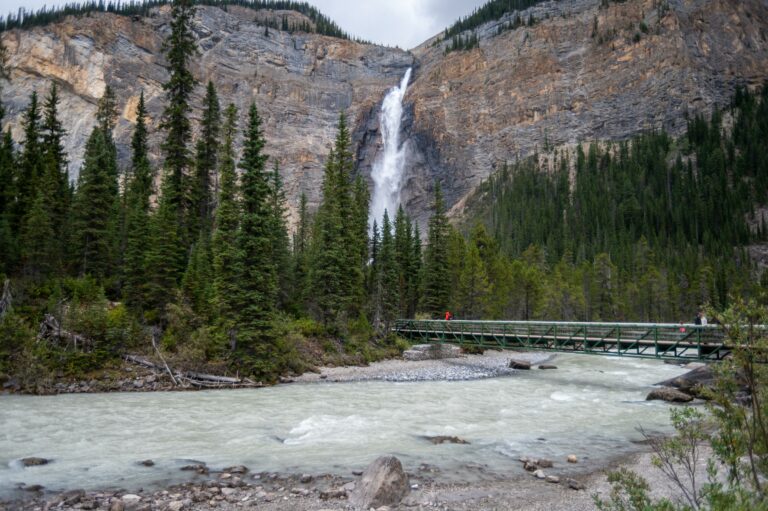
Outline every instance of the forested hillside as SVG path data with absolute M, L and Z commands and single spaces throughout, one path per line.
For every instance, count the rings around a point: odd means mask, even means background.
M 500 283 L 509 278 L 518 283 L 494 299 L 491 285 L 491 313 L 500 317 L 584 320 L 689 321 L 701 305 L 727 306 L 730 295 L 755 295 L 761 288 L 745 246 L 767 240 L 765 217 L 755 214 L 767 200 L 768 156 L 762 146 L 768 135 L 768 90 L 757 96 L 738 89 L 729 110 L 714 113 L 710 119 L 690 118 L 686 137 L 675 140 L 663 132 L 647 133 L 622 143 L 579 146 L 574 152 L 562 151 L 507 165 L 482 185 L 470 203 L 470 216 L 485 225 L 495 250 L 506 257 L 500 267 L 489 264 L 483 269 L 491 282 Z M 481 240 L 474 244 L 484 248 L 489 240 Z M 482 227 L 473 236 L 486 236 Z
M 0 373 L 20 376 L 27 386 L 55 375 L 81 375 L 108 366 L 128 352 L 149 353 L 160 349 L 179 367 L 214 368 L 272 381 L 285 372 L 305 370 L 329 356 L 358 363 L 398 351 L 387 327 L 396 316 L 414 313 L 419 295 L 415 286 L 420 258 L 419 232 L 402 210 L 369 240 L 369 191 L 361 177 L 355 177 L 350 136 L 345 115 L 339 116 L 336 139 L 326 159 L 321 205 L 310 213 L 304 197 L 296 232 L 288 234 L 278 155 L 265 155 L 265 136 L 257 104 L 252 104 L 246 113 L 220 103 L 215 83 L 208 82 L 202 104 L 192 104 L 192 92 L 198 85 L 189 68 L 197 55 L 191 31 L 195 1 L 175 1 L 166 51 L 171 74 L 164 86 L 166 102 L 161 124 L 163 165 L 156 169 L 149 161 L 149 126 L 143 93 L 137 105 L 129 169 L 119 169 L 113 135 L 117 113 L 124 106 L 109 86 L 100 100 L 77 183 L 69 183 L 64 142 L 69 128 L 58 118 L 59 88 L 53 82 L 42 97 L 32 93 L 24 117 L 22 138 L 14 141 L 8 129 L 0 147 L 0 278 L 4 283 L 0 314 Z M 36 340 L 40 323 L 52 327 Z M 193 115 L 199 119 L 198 135 L 193 138 Z M 154 187 L 157 174 L 161 176 L 159 190 Z

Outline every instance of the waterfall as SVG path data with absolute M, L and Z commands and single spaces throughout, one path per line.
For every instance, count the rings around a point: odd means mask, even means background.
M 401 186 L 405 160 L 405 148 L 400 146 L 399 138 L 403 108 L 402 102 L 409 82 L 412 71 L 410 67 L 406 72 L 399 85 L 389 91 L 383 101 L 380 116 L 380 127 L 383 143 L 383 150 L 375 162 L 372 171 L 372 179 L 374 183 L 374 189 L 371 204 L 370 219 L 371 225 L 375 219 L 380 226 L 386 209 L 389 215 L 393 219 L 400 202 Z

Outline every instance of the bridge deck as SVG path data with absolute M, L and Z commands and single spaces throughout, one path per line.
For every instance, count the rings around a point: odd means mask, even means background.
M 732 351 L 724 342 L 722 331 L 715 326 L 680 325 L 676 324 L 538 322 L 512 321 L 483 321 L 397 320 L 393 330 L 399 335 L 413 341 L 428 343 L 446 343 L 484 348 L 522 349 L 651 358 L 719 360 Z

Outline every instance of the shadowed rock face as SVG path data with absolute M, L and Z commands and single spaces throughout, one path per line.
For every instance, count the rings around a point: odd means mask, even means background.
M 762 0 L 633 0 L 600 7 L 601 0 L 547 1 L 520 14 L 524 20 L 532 13 L 539 23 L 498 33 L 510 16 L 479 28 L 480 48 L 445 54 L 444 44 L 428 42 L 411 52 L 309 34 L 268 31 L 254 20 L 273 14 L 241 8 L 200 7 L 194 22 L 200 53 L 192 69 L 200 82 L 192 102 L 201 105 L 206 81 L 215 81 L 223 105 L 233 101 L 243 114 L 251 101 L 256 101 L 264 121 L 268 153 L 279 157 L 293 221 L 301 192 L 306 192 L 311 207 L 319 203 L 323 166 L 341 109 L 348 112 L 359 172 L 368 176 L 380 149 L 378 118 L 381 99 L 412 65 L 415 71 L 405 99 L 401 138 L 409 149 L 402 197 L 408 210 L 425 226 L 435 181 L 441 181 L 449 206 L 460 212 L 462 199 L 499 164 L 553 146 L 587 140 L 619 140 L 647 129 L 664 128 L 677 135 L 685 130 L 685 112 L 708 111 L 714 106 L 726 104 L 736 84 L 758 85 L 768 77 L 768 5 Z M 1 35 L 9 50 L 12 82 L 4 87 L 2 99 L 9 109 L 8 121 L 17 140 L 21 139 L 20 118 L 33 89 L 45 96 L 52 79 L 62 87 L 61 114 L 69 134 L 67 145 L 72 176 L 77 175 L 99 97 L 108 83 L 116 89 L 122 113 L 115 132 L 122 165 L 129 163 L 129 145 L 140 89 L 145 91 L 153 129 L 151 140 L 154 161 L 159 163 L 161 134 L 155 131 L 164 105 L 162 85 L 168 76 L 161 50 L 170 18 L 167 6 L 142 19 L 99 13 L 25 31 L 15 30 Z

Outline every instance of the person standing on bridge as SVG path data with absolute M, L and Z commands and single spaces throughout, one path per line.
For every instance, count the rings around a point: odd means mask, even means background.
M 449 321 L 453 319 L 453 316 L 450 311 L 446 311 L 445 316 L 445 321 Z
M 707 319 L 703 311 L 699 311 L 695 320 L 695 324 L 697 325 L 706 326 L 708 323 Z

